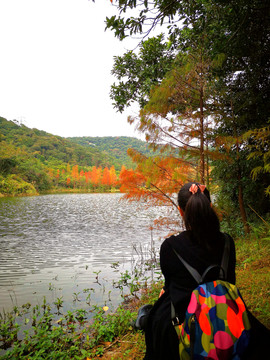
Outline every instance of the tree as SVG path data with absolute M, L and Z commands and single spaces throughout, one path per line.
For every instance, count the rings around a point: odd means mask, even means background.
M 150 98 L 146 106 L 140 112 L 139 119 L 129 117 L 130 122 L 137 120 L 139 124 L 138 129 L 146 134 L 146 139 L 154 149 L 164 147 L 164 151 L 168 152 L 170 148 L 175 157 L 177 148 L 179 151 L 179 155 L 193 163 L 196 168 L 197 164 L 195 160 L 198 156 L 200 160 L 199 165 L 200 180 L 203 184 L 206 180 L 205 161 L 205 154 L 207 150 L 207 131 L 209 131 L 211 122 L 213 122 L 210 117 L 215 115 L 213 104 L 214 100 L 214 92 L 209 69 L 211 68 L 211 63 L 204 51 L 204 47 L 199 47 L 197 43 L 195 49 L 190 48 L 188 54 L 179 54 L 171 71 L 167 73 L 161 84 L 153 88 L 150 94 Z
M 117 177 L 116 173 L 115 168 L 114 166 L 111 166 L 110 170 L 110 174 L 111 184 L 114 188 L 117 184 Z
M 93 166 L 91 173 L 91 182 L 95 185 L 97 185 L 99 181 L 98 174 L 96 166 Z
M 74 188 L 76 187 L 77 183 L 78 179 L 79 181 L 79 176 L 78 165 L 74 165 L 72 168 L 72 171 L 71 176 L 73 180 Z
M 17 157 L 20 152 L 13 146 L 2 140 L 2 142 L 0 139 L 0 174 L 7 174 L 11 172 L 16 167 L 17 163 Z
M 212 78 L 215 82 L 216 98 L 220 106 L 212 141 L 210 145 L 215 146 L 215 138 L 224 137 L 226 143 L 229 138 L 233 136 L 236 141 L 230 150 L 230 162 L 216 161 L 216 170 L 221 169 L 215 173 L 222 173 L 225 168 L 229 177 L 233 177 L 235 173 L 230 173 L 234 167 L 237 171 L 237 186 L 239 194 L 236 198 L 242 212 L 244 205 L 244 198 L 248 196 L 253 199 L 252 194 L 259 184 L 254 180 L 253 185 L 249 180 L 249 186 L 244 187 L 245 178 L 249 177 L 245 163 L 242 159 L 248 156 L 250 143 L 258 141 L 255 137 L 239 142 L 246 130 L 265 127 L 269 118 L 270 72 L 270 40 L 269 36 L 270 24 L 269 19 L 270 3 L 266 0 L 227 0 L 193 1 L 183 0 L 179 1 L 159 0 L 153 2 L 124 0 L 115 2 L 119 10 L 119 17 L 107 18 L 107 27 L 113 30 L 119 39 L 135 34 L 147 35 L 158 23 L 167 25 L 169 32 L 168 38 L 171 43 L 171 49 L 176 49 L 182 53 L 189 54 L 189 48 L 200 39 L 202 34 L 206 34 L 204 44 L 210 62 L 218 62 L 220 66 L 211 68 Z M 150 119 L 148 137 L 154 137 L 157 130 Z M 134 16 L 127 16 L 127 9 L 135 8 L 140 11 L 133 12 Z M 218 177 L 219 184 L 227 187 L 222 178 Z M 221 145 L 219 154 L 223 157 L 223 150 Z M 233 168 L 231 162 L 235 162 Z M 231 191 L 232 199 L 234 191 Z
M 153 2 L 145 1 L 124 0 L 118 1 L 113 1 L 119 11 L 119 17 L 114 16 L 106 19 L 107 28 L 113 30 L 119 39 L 136 34 L 148 35 L 151 30 L 158 24 L 167 24 L 172 48 L 177 48 L 183 52 L 204 33 L 207 35 L 205 45 L 212 60 L 219 58 L 223 58 L 223 65 L 214 72 L 218 74 L 221 94 L 224 106 L 230 107 L 231 95 L 234 100 L 234 114 L 243 132 L 253 128 L 266 126 L 269 116 L 270 74 L 270 42 L 269 38 L 270 26 L 269 18 L 270 4 L 268 0 L 210 0 L 196 1 L 183 0 L 179 1 L 163 0 L 157 0 Z M 129 8 L 134 10 L 131 17 L 126 15 Z
M 251 152 L 248 157 L 248 159 L 261 159 L 261 164 L 259 164 L 254 168 L 253 168 L 251 172 L 253 179 L 257 179 L 260 175 L 264 175 L 264 178 L 266 178 L 265 185 L 266 186 L 265 191 L 268 196 L 270 196 L 270 176 L 266 174 L 270 174 L 270 125 L 262 128 L 248 131 L 244 136 L 246 139 L 250 139 L 255 140 L 250 144 Z
M 186 163 L 174 157 L 168 157 L 164 158 L 159 156 L 149 158 L 132 149 L 129 149 L 129 154 L 137 166 L 135 170 L 122 167 L 119 178 L 119 181 L 121 185 L 120 190 L 125 193 L 124 198 L 132 201 L 135 200 L 139 201 L 143 199 L 149 205 L 163 205 L 168 206 L 168 209 L 178 209 L 174 194 L 178 192 L 180 187 L 189 179 L 193 178 L 194 172 L 192 168 Z M 168 218 L 160 218 L 155 221 L 156 225 L 168 224 L 174 224 L 169 215 Z
M 105 167 L 103 171 L 101 182 L 102 184 L 107 186 L 111 186 L 111 179 L 110 172 L 108 168 L 109 167 Z
M 130 106 L 134 102 L 138 102 L 141 108 L 147 103 L 151 87 L 155 84 L 159 83 L 169 69 L 170 69 L 173 57 L 173 53 L 168 43 L 164 43 L 164 37 L 162 34 L 157 37 L 151 38 L 141 43 L 139 47 L 139 52 L 138 56 L 134 51 L 128 51 L 122 56 L 118 56 L 114 57 L 114 63 L 112 73 L 118 81 L 118 84 L 114 83 L 111 87 L 110 97 L 113 101 L 114 107 L 121 113 L 125 108 Z
M 126 193 L 125 198 L 137 198 L 135 200 L 146 199 L 153 204 L 163 204 L 174 205 L 177 209 L 177 205 L 172 195 L 179 190 L 180 187 L 192 173 L 192 168 L 186 163 L 173 157 L 168 158 L 159 157 L 149 158 L 131 149 L 130 148 L 129 154 L 137 165 L 136 170 L 123 168 L 121 171 L 119 179 L 121 184 L 120 190 Z
M 115 0 L 114 3 L 117 6 L 120 16 L 116 17 L 116 15 L 106 19 L 106 28 L 111 29 L 120 40 L 123 40 L 125 37 L 143 33 L 145 37 L 160 23 L 162 25 L 166 19 L 171 25 L 177 15 L 177 21 L 180 21 L 184 17 L 179 14 L 183 7 L 182 5 L 183 1 L 169 0 L 156 0 L 150 3 L 148 0 Z M 130 16 L 130 17 L 124 16 L 129 9 L 133 10 L 138 8 L 137 17 Z

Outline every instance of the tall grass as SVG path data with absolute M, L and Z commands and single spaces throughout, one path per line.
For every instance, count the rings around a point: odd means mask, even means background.
M 260 224 L 251 226 L 251 232 L 249 236 L 244 236 L 236 240 L 236 250 L 237 258 L 236 277 L 238 286 L 250 311 L 263 323 L 270 329 L 270 304 L 269 300 L 270 296 L 270 222 L 265 221 Z

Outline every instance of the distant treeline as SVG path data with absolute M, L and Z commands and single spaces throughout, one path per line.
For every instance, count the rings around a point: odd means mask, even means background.
M 127 154 L 127 149 L 131 148 L 145 155 L 150 156 L 154 155 L 153 151 L 149 148 L 147 143 L 143 141 L 130 137 L 122 136 L 120 137 L 72 137 L 66 138 L 73 142 L 88 148 L 94 148 L 98 150 L 103 154 L 110 154 L 114 159 L 113 165 L 115 166 L 116 170 L 120 170 L 123 165 L 128 168 L 133 168 L 135 167 L 134 163 L 131 159 Z
M 7 195 L 33 194 L 63 188 L 96 190 L 104 191 L 116 186 L 115 177 L 118 179 L 122 166 L 130 168 L 135 166 L 127 154 L 128 147 L 134 147 L 145 153 L 148 151 L 146 143 L 135 138 L 121 137 L 91 138 L 77 138 L 67 139 L 36 129 L 31 129 L 16 121 L 8 121 L 0 116 L 0 194 Z M 108 173 L 112 174 L 113 181 L 109 180 Z M 98 175 L 94 176 L 96 170 Z

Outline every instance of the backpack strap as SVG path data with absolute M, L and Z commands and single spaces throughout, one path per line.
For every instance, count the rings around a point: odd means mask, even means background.
M 224 280 L 228 279 L 227 278 L 228 264 L 229 260 L 230 246 L 230 240 L 228 235 L 224 234 L 225 239 L 224 248 L 223 254 L 221 262 L 221 265 L 215 264 L 211 265 L 206 269 L 202 275 L 193 267 L 185 261 L 179 253 L 172 247 L 173 250 L 176 255 L 198 284 L 201 284 L 206 276 L 208 272 L 214 268 L 220 268 L 220 270 L 219 277 Z
M 201 283 L 205 281 L 204 280 L 208 272 L 209 271 L 214 268 L 219 268 L 220 270 L 219 275 L 219 279 L 226 280 L 227 280 L 228 267 L 230 251 L 230 240 L 228 235 L 226 234 L 224 234 L 224 247 L 223 254 L 221 262 L 221 265 L 215 264 L 217 265 L 210 265 L 205 271 L 201 277 L 202 278 Z
M 179 259 L 192 276 L 198 284 L 201 282 L 202 278 L 198 271 L 185 261 L 179 253 L 173 248 L 172 248 L 174 252 Z
M 224 249 L 221 264 L 220 274 L 220 278 L 227 280 L 228 267 L 230 252 L 230 239 L 228 234 L 224 233 L 225 240 L 224 245 Z M 221 273 L 223 270 L 223 278 Z

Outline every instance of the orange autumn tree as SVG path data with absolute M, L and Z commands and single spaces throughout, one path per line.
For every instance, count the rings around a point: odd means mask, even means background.
M 117 181 L 118 182 L 116 173 L 115 168 L 114 166 L 111 166 L 111 168 L 105 167 L 102 174 L 101 183 L 106 186 L 109 187 L 113 186 L 113 187 L 117 185 Z
M 98 182 L 96 183 L 100 184 L 102 177 L 102 175 L 103 171 L 101 166 L 100 165 L 97 169 L 97 180 Z
M 122 167 L 119 177 L 121 185 L 120 191 L 125 193 L 124 199 L 140 201 L 141 200 L 146 200 L 149 206 L 157 206 L 164 205 L 171 209 L 179 207 L 175 199 L 175 195 L 183 184 L 189 178 L 194 177 L 194 171 L 188 162 L 175 157 L 164 157 L 160 156 L 152 157 L 147 157 L 133 149 L 129 149 L 128 154 L 137 165 L 135 170 Z M 172 224 L 170 217 L 155 219 L 155 225 L 160 226 Z
M 108 168 L 109 167 L 105 167 L 103 171 L 102 178 L 101 177 L 101 182 L 103 185 L 110 186 L 111 184 L 111 179 L 110 172 Z
M 85 179 L 86 186 L 88 184 L 90 176 L 90 172 L 89 171 L 85 171 L 84 175 Z
M 168 72 L 160 84 L 152 87 L 147 104 L 141 109 L 138 117 L 129 117 L 129 123 L 136 122 L 138 130 L 144 133 L 146 140 L 153 149 L 163 149 L 168 155 L 169 151 L 174 157 L 176 153 L 183 158 L 189 160 L 197 170 L 198 176 L 202 184 L 208 181 L 208 156 L 210 153 L 208 149 L 208 141 L 214 125 L 214 119 L 216 115 L 214 106 L 215 100 L 214 96 L 213 83 L 210 79 L 210 70 L 213 65 L 209 59 L 202 43 L 199 47 L 198 43 L 195 48 L 190 50 L 188 54 L 178 54 L 174 65 L 170 72 Z
M 97 186 L 100 180 L 100 171 L 97 171 L 99 170 L 95 167 L 97 166 L 93 166 L 90 177 L 91 181 L 94 186 Z
M 79 181 L 79 176 L 78 165 L 74 165 L 72 168 L 71 177 L 73 180 L 74 188 L 76 187 L 77 183 L 78 179 Z
M 114 188 L 116 186 L 118 181 L 116 173 L 115 168 L 114 166 L 111 166 L 110 171 L 111 184 Z

